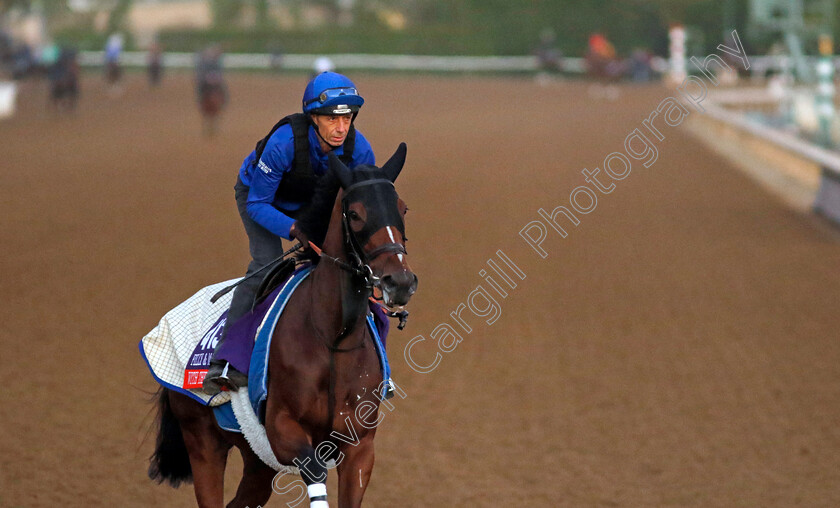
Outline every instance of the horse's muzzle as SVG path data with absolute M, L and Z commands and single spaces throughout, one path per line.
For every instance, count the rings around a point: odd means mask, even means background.
M 418 283 L 418 278 L 415 274 L 408 270 L 403 270 L 396 273 L 383 276 L 380 280 L 380 288 L 382 291 L 384 303 L 389 307 L 394 307 L 403 306 L 407 304 L 412 296 L 416 291 Z

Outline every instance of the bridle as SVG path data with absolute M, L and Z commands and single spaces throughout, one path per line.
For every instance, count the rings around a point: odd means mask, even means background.
M 379 303 L 383 300 L 382 296 L 375 296 L 374 288 L 381 288 L 381 279 L 374 274 L 370 264 L 379 256 L 386 253 L 407 254 L 404 244 L 392 242 L 381 245 L 367 253 L 350 225 L 349 213 L 349 196 L 352 191 L 360 187 L 372 185 L 386 185 L 394 188 L 393 182 L 384 178 L 377 178 L 352 184 L 345 189 L 342 198 L 342 225 L 344 248 L 349 259 L 349 263 L 325 253 L 316 245 L 310 241 L 309 246 L 319 257 L 332 263 L 341 269 L 355 276 L 364 281 L 364 287 L 367 293 L 367 297 L 382 307 L 383 312 L 389 316 L 399 319 L 398 329 L 401 330 L 405 327 L 409 313 L 405 310 L 392 311 Z M 400 231 L 404 230 L 404 226 L 400 223 Z
M 341 199 L 342 213 L 342 227 L 344 247 L 350 263 L 324 253 L 320 248 L 310 241 L 309 245 L 319 257 L 333 263 L 339 268 L 364 281 L 365 300 L 373 299 L 373 289 L 380 287 L 381 281 L 379 277 L 375 276 L 370 265 L 377 257 L 387 252 L 407 254 L 404 244 L 393 242 L 382 245 L 366 253 L 359 239 L 350 226 L 349 211 L 349 196 L 352 191 L 363 186 L 374 185 L 387 185 L 393 188 L 393 182 L 384 178 L 377 178 L 352 184 L 345 188 Z M 326 338 L 321 338 L 329 352 L 328 420 L 331 430 L 335 412 L 336 372 L 335 354 L 345 353 L 357 350 L 365 345 L 364 336 L 358 345 L 343 349 L 339 346 L 355 326 L 355 318 L 349 321 L 345 320 L 346 315 L 343 319 L 342 328 L 331 342 L 327 342 Z M 404 310 L 393 312 L 383 307 L 383 311 L 389 316 L 399 318 L 398 329 L 403 330 L 409 313 Z M 318 328 L 310 324 L 317 333 Z M 404 231 L 403 225 L 399 230 Z
M 349 208 L 349 196 L 352 191 L 363 186 L 376 185 L 387 185 L 393 188 L 393 184 L 390 180 L 383 178 L 377 178 L 356 183 L 349 186 L 345 189 L 342 198 L 342 224 L 344 247 L 350 261 L 349 263 L 326 254 L 310 241 L 310 246 L 318 256 L 335 264 L 340 268 L 364 280 L 366 288 L 372 293 L 373 288 L 380 288 L 380 278 L 375 275 L 370 265 L 376 258 L 385 253 L 408 254 L 403 243 L 392 242 L 381 245 L 367 253 L 350 226 L 348 214 Z
M 362 279 L 370 297 L 373 297 L 373 288 L 380 288 L 380 278 L 374 275 L 370 263 L 379 256 L 387 252 L 393 252 L 399 254 L 408 254 L 403 244 L 393 242 L 381 245 L 370 252 L 365 252 L 352 230 L 349 223 L 348 212 L 348 196 L 350 191 L 363 186 L 376 184 L 394 186 L 390 180 L 383 178 L 378 178 L 355 183 L 346 188 L 342 197 L 342 224 L 344 247 L 350 259 L 350 263 L 324 253 L 320 247 L 310 241 L 309 246 L 319 257 L 331 262 L 343 270 Z M 301 249 L 303 245 L 298 243 L 273 261 L 233 284 L 224 288 L 218 292 L 209 300 L 214 304 L 220 297 L 229 292 L 246 280 L 266 270 L 296 251 Z M 405 311 L 393 312 L 385 310 L 390 316 L 400 318 L 399 330 L 403 329 L 408 313 Z M 373 299 L 381 300 L 381 297 Z

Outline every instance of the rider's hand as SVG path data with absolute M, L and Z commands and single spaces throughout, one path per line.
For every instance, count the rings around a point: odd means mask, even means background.
M 303 251 L 310 249 L 309 240 L 305 233 L 301 230 L 299 225 L 297 221 L 291 226 L 290 232 L 290 237 L 300 242 L 303 246 Z

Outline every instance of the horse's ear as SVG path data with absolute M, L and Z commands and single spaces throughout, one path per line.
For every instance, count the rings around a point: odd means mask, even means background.
M 405 162 L 407 148 L 404 142 L 399 145 L 396 151 L 392 156 L 382 167 L 382 169 L 385 173 L 387 177 L 391 182 L 395 182 L 403 167 Z
M 346 188 L 352 184 L 352 177 L 351 172 L 336 155 L 330 152 L 328 156 L 329 162 L 329 169 L 336 177 L 340 183 L 342 188 Z

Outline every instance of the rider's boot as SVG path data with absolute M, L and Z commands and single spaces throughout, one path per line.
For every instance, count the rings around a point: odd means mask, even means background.
M 203 381 L 202 389 L 206 395 L 215 395 L 219 393 L 223 390 L 236 391 L 242 387 L 247 386 L 248 382 L 248 376 L 235 368 L 227 361 L 217 357 L 227 335 L 227 327 L 226 325 L 214 350 L 210 363 L 208 371 Z
M 248 379 L 247 375 L 237 370 L 227 361 L 213 359 L 211 362 L 207 373 L 203 382 L 202 389 L 206 395 L 215 395 L 223 390 L 236 391 L 240 388 L 248 385 Z

